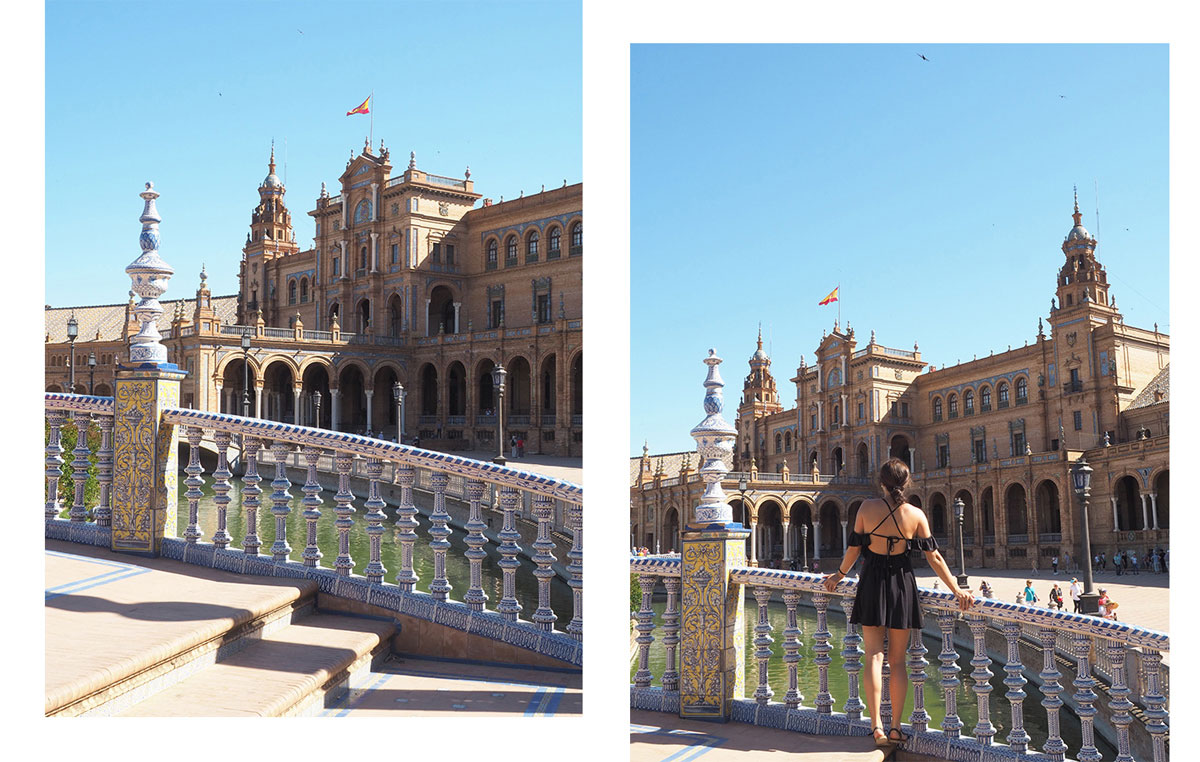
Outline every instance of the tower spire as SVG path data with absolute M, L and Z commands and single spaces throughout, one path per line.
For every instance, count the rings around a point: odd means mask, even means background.
M 275 174 L 276 168 L 275 161 L 274 140 L 272 137 L 271 146 L 271 151 L 269 163 L 269 168 L 270 174 Z

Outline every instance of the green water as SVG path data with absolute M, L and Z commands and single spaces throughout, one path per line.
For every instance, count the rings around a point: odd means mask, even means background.
M 416 589 L 427 593 L 434 571 L 433 553 L 428 544 L 430 523 L 427 515 L 432 509 L 432 496 L 414 490 L 414 501 L 421 512 L 414 551 L 414 568 L 419 577 Z M 470 585 L 470 567 L 463 554 L 467 549 L 464 530 L 453 528 L 446 560 L 446 575 L 452 586 L 451 599 L 462 601 Z M 333 492 L 321 492 L 323 517 L 317 522 L 317 545 L 324 556 L 318 561 L 321 567 L 332 568 L 338 552 Z M 350 553 L 355 565 L 352 572 L 362 575 L 370 558 L 364 497 L 356 496 L 352 504 L 354 524 L 349 533 Z M 395 505 L 386 505 L 380 557 L 385 568 L 384 582 L 394 583 L 400 565 L 400 546 L 397 540 Z M 290 489 L 292 511 L 285 520 L 287 542 L 291 547 L 290 560 L 301 562 L 307 539 L 307 528 L 299 501 L 304 496 L 297 484 Z M 521 565 L 516 574 L 516 596 L 522 608 L 520 618 L 528 620 L 538 605 L 537 579 L 531 575 L 535 565 L 524 557 L 518 557 Z M 271 477 L 264 477 L 257 518 L 257 532 L 261 545 L 259 553 L 269 558 L 275 537 L 275 518 L 270 511 Z M 227 531 L 233 538 L 229 547 L 241 550 L 246 531 L 246 517 L 241 504 L 241 481 L 231 478 L 227 516 Z M 495 545 L 489 542 L 485 549 L 489 556 L 482 561 L 482 586 L 488 597 L 486 609 L 494 610 L 502 595 L 502 572 L 496 564 L 500 557 Z M 198 508 L 198 523 L 202 533 L 201 542 L 210 542 L 217 525 L 217 511 L 210 477 L 206 478 Z M 564 630 L 571 619 L 573 603 L 571 588 L 558 577 L 551 580 L 551 607 L 557 617 L 555 629 Z M 189 509 L 184 478 L 181 473 L 178 497 L 178 536 L 182 537 L 189 523 Z M 493 513 L 492 520 L 498 530 L 501 519 Z
M 801 706 L 813 708 L 818 690 L 818 671 L 814 661 L 812 634 L 818 629 L 815 609 L 802 606 L 797 609 L 798 624 L 802 631 L 797 672 L 798 687 L 803 696 Z M 833 711 L 842 713 L 848 694 L 848 678 L 841 653 L 847 625 L 839 603 L 831 607 L 827 621 L 833 660 L 828 669 L 829 690 L 834 699 Z M 768 618 L 772 626 L 772 656 L 768 663 L 768 684 L 773 691 L 772 701 L 783 702 L 788 686 L 788 671 L 783 659 L 783 631 L 787 623 L 786 606 L 773 600 L 768 606 Z M 939 686 L 941 640 L 926 636 L 922 639 L 926 649 L 925 707 L 931 729 L 939 729 L 945 714 L 945 702 Z M 1005 695 L 1003 663 L 993 661 L 989 668 L 992 673 L 989 709 L 991 722 L 997 728 L 995 742 L 1004 746 L 1011 727 L 1011 707 Z M 961 735 L 971 736 L 978 720 L 977 701 L 972 689 L 976 682 L 970 678 L 972 653 L 959 649 L 958 715 L 963 724 Z M 1031 737 L 1030 750 L 1040 750 L 1047 738 L 1046 712 L 1040 703 L 1043 696 L 1037 685 L 1029 681 L 1024 687 L 1023 719 L 1025 732 Z M 754 656 L 754 628 L 757 622 L 757 604 L 751 599 L 746 602 L 745 696 L 752 699 L 758 684 L 758 663 Z M 666 664 L 665 649 L 662 643 L 664 602 L 655 602 L 655 641 L 651 644 L 649 663 L 654 685 L 658 685 Z M 1069 749 L 1068 757 L 1077 752 L 1082 742 L 1079 719 L 1065 708 L 1060 713 L 1060 732 Z M 1097 745 L 1106 760 L 1115 758 L 1117 750 L 1097 736 Z M 907 722 L 914 706 L 914 687 L 911 681 L 903 719 Z M 636 657 L 630 669 L 630 683 L 637 668 Z M 1065 685 L 1063 696 L 1075 690 L 1069 685 Z M 860 672 L 860 699 L 865 703 Z

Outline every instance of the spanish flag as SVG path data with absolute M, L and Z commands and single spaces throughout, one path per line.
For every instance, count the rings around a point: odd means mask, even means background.
M 838 294 L 840 286 L 838 286 L 823 299 L 819 302 L 819 306 L 830 304 L 831 302 L 838 301 Z
M 369 107 L 371 96 L 368 97 L 361 105 L 346 113 L 347 116 L 355 114 L 367 114 L 371 112 Z

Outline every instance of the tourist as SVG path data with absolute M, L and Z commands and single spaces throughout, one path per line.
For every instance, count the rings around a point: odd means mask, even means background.
M 1109 600 L 1103 611 L 1104 618 L 1117 621 L 1116 610 L 1119 604 L 1115 601 Z
M 1156 574 L 1162 573 L 1162 549 L 1158 547 L 1153 555 L 1153 569 Z
M 1073 573 L 1075 570 L 1072 565 L 1072 557 L 1069 551 L 1064 551 L 1063 557 L 1063 561 L 1064 571 L 1067 573 Z
M 1100 587 L 1099 592 L 1099 596 L 1097 600 L 1098 610 L 1098 615 L 1103 615 L 1106 609 L 1109 599 L 1106 589 Z
M 954 594 L 961 610 L 968 611 L 974 599 L 969 591 L 959 589 L 931 534 L 927 518 L 922 510 L 905 501 L 905 491 L 909 484 L 909 469 L 901 459 L 891 458 L 879 470 L 879 483 L 885 498 L 865 500 L 858 510 L 853 531 L 849 534 L 846 551 L 836 571 L 822 582 L 830 593 L 862 554 L 864 560 L 849 621 L 860 626 L 865 653 L 863 676 L 865 698 L 876 746 L 888 746 L 902 743 L 910 737 L 899 727 L 908 691 L 907 654 L 910 634 L 894 632 L 922 628 L 922 618 L 916 581 L 909 556 L 910 551 L 920 549 L 937 575 Z M 890 686 L 891 714 L 895 724 L 885 733 L 882 716 L 882 667 L 885 657 L 883 645 L 885 634 L 891 630 L 886 658 L 891 670 Z
M 517 442 L 517 451 L 518 457 L 525 457 L 525 442 L 523 437 L 518 437 Z
M 517 439 L 514 434 L 510 439 L 511 458 L 516 459 L 517 457 Z
M 1105 553 L 1101 552 L 1099 556 L 1099 567 L 1102 571 L 1106 569 L 1107 558 Z
M 1026 586 L 1023 592 L 1024 598 L 1024 602 L 1029 605 L 1031 605 L 1039 601 L 1039 599 L 1032 587 L 1032 580 L 1026 580 Z
M 1038 572 L 1037 559 L 1036 555 L 1031 558 L 1031 570 L 1034 576 L 1036 576 Z
M 1073 602 L 1073 613 L 1081 613 L 1081 603 L 1080 599 L 1082 594 L 1082 587 L 1076 578 L 1072 578 L 1069 590 L 1069 594 Z
M 994 592 L 990 585 L 985 581 L 981 581 L 980 585 L 981 595 L 985 598 L 990 599 L 994 599 Z
M 1130 555 L 1130 566 L 1132 570 L 1133 574 L 1138 575 L 1140 572 L 1138 564 L 1138 557 L 1136 551 L 1132 551 Z
M 1119 550 L 1114 552 L 1113 557 L 1114 570 L 1117 576 L 1121 576 L 1123 569 L 1123 557 L 1121 551 Z
M 1057 555 L 1053 556 L 1051 561 L 1054 575 L 1058 575 L 1058 571 L 1059 559 Z
M 1049 597 L 1051 608 L 1056 609 L 1061 611 L 1063 607 L 1062 592 L 1058 584 L 1055 584 L 1052 588 Z

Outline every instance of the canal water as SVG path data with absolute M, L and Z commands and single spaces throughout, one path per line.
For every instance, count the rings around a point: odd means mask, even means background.
M 434 569 L 433 553 L 429 546 L 429 514 L 433 508 L 431 495 L 414 490 L 414 502 L 418 508 L 418 539 L 414 546 L 414 568 L 420 579 L 416 584 L 417 591 L 428 592 Z M 452 586 L 451 599 L 461 601 L 470 586 L 469 563 L 463 554 L 468 548 L 464 541 L 465 531 L 453 527 L 446 559 L 446 575 Z M 322 517 L 317 524 L 317 544 L 323 555 L 318 564 L 331 569 L 339 551 L 335 520 L 333 491 L 322 491 Z M 354 524 L 349 533 L 351 556 L 354 562 L 354 573 L 362 575 L 370 558 L 364 497 L 356 496 L 352 504 Z M 292 511 L 285 520 L 287 541 L 291 548 L 290 560 L 301 562 L 307 539 L 307 528 L 299 502 L 304 496 L 297 484 L 290 489 Z M 389 504 L 384 509 L 386 516 L 381 546 L 381 560 L 386 569 L 384 580 L 393 584 L 400 567 L 400 546 L 397 539 L 395 506 Z M 537 579 L 531 575 L 535 565 L 523 556 L 518 556 L 521 565 L 516 574 L 516 596 L 521 606 L 520 618 L 528 621 L 538 604 Z M 494 543 L 489 542 L 485 549 L 489 555 L 482 562 L 482 585 L 488 597 L 486 608 L 493 611 L 502 596 L 502 573 L 496 562 L 501 558 Z M 233 539 L 229 547 L 240 549 L 246 533 L 246 517 L 241 504 L 241 481 L 231 479 L 227 515 L 227 529 Z M 258 485 L 263 491 L 257 518 L 257 533 L 262 544 L 258 552 L 269 557 L 271 544 L 275 541 L 275 518 L 270 510 L 270 476 Z M 551 581 L 551 607 L 558 618 L 554 625 L 556 630 L 564 630 L 572 617 L 573 600 L 570 586 L 556 576 Z M 205 484 L 199 504 L 199 526 L 203 534 L 201 542 L 210 542 L 217 525 L 217 511 L 211 484 Z M 189 509 L 185 485 L 180 474 L 178 497 L 178 534 L 181 538 L 189 522 Z
M 797 671 L 798 685 L 803 696 L 802 705 L 812 709 L 818 689 L 818 671 L 814 661 L 812 634 L 817 630 L 816 610 L 801 605 L 797 610 L 798 623 L 803 633 L 800 638 L 800 660 Z M 845 619 L 839 603 L 831 605 L 827 622 L 833 661 L 828 670 L 829 690 L 834 699 L 833 711 L 841 713 L 848 695 L 848 676 L 843 667 L 842 640 L 846 633 Z M 768 617 L 772 627 L 772 656 L 768 663 L 768 683 L 774 693 L 771 701 L 782 702 L 788 688 L 788 671 L 782 659 L 783 630 L 787 624 L 786 606 L 773 600 L 768 606 Z M 931 729 L 939 729 L 945 714 L 945 701 L 938 685 L 941 641 L 925 635 L 926 655 L 925 705 Z M 993 673 L 989 708 L 992 722 L 997 729 L 995 742 L 1004 745 L 1011 728 L 1011 708 L 1005 694 L 1003 663 L 994 661 L 989 668 Z M 1040 703 L 1044 696 L 1032 680 L 1024 686 L 1023 720 L 1025 729 L 1031 738 L 1030 750 L 1040 750 L 1047 738 L 1046 712 Z M 978 716 L 970 663 L 973 653 L 958 648 L 961 685 L 958 692 L 958 713 L 963 724 L 962 735 L 972 735 Z M 754 656 L 754 627 L 757 622 L 757 604 L 749 599 L 746 604 L 745 695 L 751 699 L 758 686 L 758 663 Z M 658 686 L 665 666 L 665 649 L 661 641 L 665 600 L 654 604 L 656 631 L 650 649 L 650 666 L 654 685 Z M 1074 757 L 1082 742 L 1079 718 L 1064 707 L 1060 714 L 1061 733 L 1069 748 L 1068 757 Z M 1115 759 L 1116 749 L 1097 735 L 1097 745 L 1104 759 Z M 904 710 L 906 723 L 914 705 L 912 682 Z M 630 668 L 630 683 L 637 668 L 636 656 Z M 1065 685 L 1066 692 L 1073 692 L 1073 687 Z

